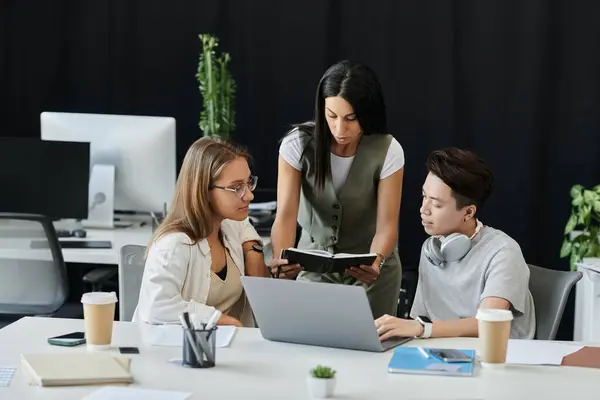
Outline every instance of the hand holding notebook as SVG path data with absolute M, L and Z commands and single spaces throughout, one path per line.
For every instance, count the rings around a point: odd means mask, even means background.
M 344 273 L 347 268 L 363 265 L 373 265 L 378 255 L 374 253 L 358 254 L 350 254 L 344 253 L 332 254 L 323 250 L 306 250 L 294 248 L 282 249 L 280 258 L 288 260 L 290 264 L 300 264 L 304 271 L 319 273 L 330 273 L 335 272 L 340 273 Z

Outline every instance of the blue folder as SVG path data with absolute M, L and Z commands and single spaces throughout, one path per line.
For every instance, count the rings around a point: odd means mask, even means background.
M 447 363 L 430 354 L 428 348 L 423 348 L 429 355 L 428 359 L 421 353 L 417 347 L 406 347 L 402 346 L 396 348 L 388 365 L 388 371 L 389 373 L 442 375 L 451 376 L 472 376 L 473 374 L 475 355 L 475 350 L 459 350 L 471 358 L 471 362 L 455 362 Z

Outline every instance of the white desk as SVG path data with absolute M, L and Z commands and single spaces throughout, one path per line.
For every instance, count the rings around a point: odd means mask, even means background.
M 117 265 L 119 260 L 119 252 L 121 247 L 129 244 L 146 246 L 150 242 L 152 235 L 152 230 L 151 226 L 138 227 L 110 229 L 87 229 L 87 235 L 85 239 L 69 238 L 61 238 L 61 240 L 78 240 L 101 241 L 110 241 L 113 247 L 109 249 L 63 249 L 63 259 L 68 263 L 100 264 Z M 51 260 L 51 256 L 48 249 L 34 249 L 30 248 L 32 240 L 45 239 L 41 236 L 32 238 L 16 238 L 4 237 L 0 238 L 0 258 L 15 259 Z
M 109 241 L 113 244 L 111 249 L 63 249 L 63 257 L 66 263 L 81 263 L 117 265 L 119 260 L 119 254 L 121 246 L 130 245 L 140 245 L 144 246 L 148 245 L 152 237 L 152 229 L 150 225 L 141 227 L 106 229 L 86 229 L 87 233 L 85 240 L 96 241 Z M 63 237 L 61 240 L 70 240 Z M 74 240 L 83 240 L 79 239 L 74 238 Z
M 71 238 L 61 238 L 61 241 L 76 240 L 103 241 L 110 241 L 113 247 L 109 249 L 63 249 L 63 257 L 65 262 L 70 263 L 118 265 L 120 248 L 126 245 L 136 245 L 147 246 L 152 238 L 152 229 L 150 224 L 140 227 L 139 226 L 128 228 L 102 229 L 86 229 L 87 235 L 85 239 Z M 30 248 L 31 240 L 23 239 L 13 239 L 4 237 L 0 239 L 0 257 L 19 259 L 24 258 L 43 260 L 50 260 L 49 250 Z M 265 245 L 270 242 L 270 237 L 261 237 Z
M 147 388 L 193 392 L 191 399 L 308 399 L 305 379 L 309 369 L 319 363 L 331 366 L 338 371 L 337 398 L 352 399 L 540 399 L 598 399 L 600 387 L 598 369 L 563 367 L 509 366 L 502 370 L 475 369 L 475 377 L 455 377 L 391 374 L 386 371 L 391 351 L 382 354 L 270 342 L 263 339 L 257 329 L 242 329 L 237 332 L 230 347 L 217 349 L 216 367 L 211 369 L 190 369 L 170 364 L 166 361 L 173 357 L 181 357 L 181 347 L 148 347 L 142 345 L 138 326 L 132 323 L 116 322 L 112 346 L 140 346 L 140 354 L 132 356 L 132 371 L 137 385 Z M 46 344 L 47 337 L 83 329 L 83 321 L 36 318 L 25 318 L 0 330 L 0 365 L 19 367 L 10 387 L 0 389 L 0 399 L 79 399 L 98 387 L 42 388 L 28 385 L 26 375 L 20 365 L 20 354 L 26 352 L 44 352 L 61 353 L 86 351 L 84 346 L 69 349 Z M 423 345 L 456 348 L 476 348 L 477 339 L 434 339 L 411 342 L 407 345 Z

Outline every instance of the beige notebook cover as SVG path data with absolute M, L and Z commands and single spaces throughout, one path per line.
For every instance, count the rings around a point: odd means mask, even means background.
M 40 386 L 61 386 L 118 383 L 130 383 L 134 381 L 130 371 L 130 359 L 108 354 L 87 353 L 69 354 L 57 354 L 22 354 L 22 364 L 29 373 L 34 383 Z

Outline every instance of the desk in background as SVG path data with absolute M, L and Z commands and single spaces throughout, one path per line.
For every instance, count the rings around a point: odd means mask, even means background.
M 113 244 L 111 249 L 62 249 L 63 256 L 66 263 L 95 264 L 117 265 L 119 260 L 119 253 L 122 246 L 129 245 L 135 245 L 148 246 L 152 237 L 152 230 L 151 226 L 147 225 L 142 227 L 107 229 L 87 229 L 87 237 L 83 240 L 98 241 L 109 241 Z M 262 237 L 264 244 L 271 242 L 269 237 Z M 60 239 L 63 240 L 71 240 L 69 239 Z M 72 239 L 75 240 L 81 240 L 83 239 Z
M 263 339 L 258 329 L 244 328 L 238 330 L 230 347 L 217 349 L 215 369 L 190 369 L 168 363 L 169 358 L 181 358 L 181 347 L 153 347 L 143 345 L 139 326 L 133 323 L 116 322 L 113 338 L 113 346 L 139 346 L 140 354 L 131 356 L 135 386 L 144 388 L 192 392 L 190 399 L 222 398 L 243 399 L 307 399 L 306 377 L 310 368 L 318 364 L 328 365 L 337 370 L 336 398 L 353 399 L 504 399 L 598 399 L 598 370 L 572 367 L 508 366 L 503 369 L 483 369 L 477 364 L 474 377 L 459 377 L 389 374 L 386 369 L 393 352 L 375 353 L 272 342 Z M 40 318 L 24 318 L 0 331 L 0 365 L 19 367 L 10 387 L 0 389 L 0 398 L 60 400 L 79 399 L 96 390 L 99 386 L 42 388 L 28 385 L 26 374 L 20 364 L 20 354 L 43 352 L 53 353 L 86 352 L 85 346 L 66 348 L 47 345 L 46 338 L 83 329 L 83 321 Z M 414 340 L 406 345 L 455 348 L 476 348 L 478 340 L 470 338 Z
M 111 249 L 62 249 L 64 261 L 68 263 L 94 264 L 117 265 L 119 260 L 119 252 L 121 247 L 127 245 L 140 245 L 144 246 L 148 245 L 152 237 L 152 229 L 150 225 L 146 225 L 142 227 L 138 227 L 107 229 L 86 229 L 87 235 L 85 239 L 74 239 L 64 238 L 60 241 L 75 240 L 104 241 L 109 241 L 113 244 Z

